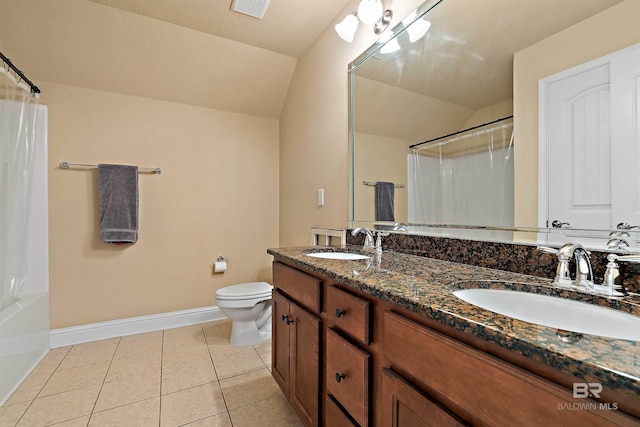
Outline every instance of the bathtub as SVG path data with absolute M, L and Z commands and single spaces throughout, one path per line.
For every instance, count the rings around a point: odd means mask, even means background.
M 19 385 L 49 350 L 49 296 L 46 292 L 23 295 L 18 301 L 0 312 L 0 405 L 6 401 Z
M 47 137 L 47 107 L 40 104 L 37 108 L 37 118 L 35 136 L 37 142 L 34 152 L 34 170 L 32 176 L 32 189 L 30 203 L 32 209 L 28 225 L 30 232 L 27 238 L 27 273 L 23 287 L 17 301 L 0 312 L 0 405 L 4 403 L 48 351 L 50 342 L 48 248 L 48 216 Z

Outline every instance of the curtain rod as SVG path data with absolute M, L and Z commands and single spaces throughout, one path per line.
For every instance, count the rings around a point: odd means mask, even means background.
M 66 162 L 60 162 L 60 168 L 65 169 L 97 169 L 98 165 L 77 164 L 73 164 Z M 138 171 L 140 173 L 144 173 L 161 174 L 162 172 L 161 168 L 139 168 Z
M 4 63 L 8 65 L 10 69 L 14 71 L 20 78 L 23 81 L 28 84 L 31 89 L 32 93 L 37 94 L 41 93 L 40 89 L 30 80 L 25 76 L 23 72 L 16 67 L 11 61 L 11 60 L 4 55 L 0 51 L 0 58 Z
M 453 136 L 470 131 L 476 129 L 492 124 L 496 123 L 513 118 L 513 115 L 505 117 L 496 120 L 479 125 L 475 126 L 465 129 L 432 139 L 419 143 L 414 144 L 409 146 L 409 148 L 414 148 L 419 146 L 425 144 L 436 141 Z

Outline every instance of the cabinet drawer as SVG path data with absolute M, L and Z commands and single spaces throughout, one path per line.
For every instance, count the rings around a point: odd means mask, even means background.
M 307 308 L 317 313 L 321 312 L 321 280 L 278 262 L 273 262 L 273 281 L 275 286 L 290 297 L 303 305 Z
M 583 405 L 596 402 L 588 399 L 574 399 L 570 391 L 467 345 L 434 331 L 392 312 L 385 312 L 383 330 L 384 357 L 395 367 L 402 369 L 423 383 L 429 393 L 435 396 L 450 409 L 464 416 L 465 420 L 473 424 L 484 424 L 494 426 L 513 426 L 515 421 L 535 420 L 536 425 L 629 425 L 629 419 L 623 414 L 612 411 L 584 410 L 561 410 L 557 408 L 571 408 L 574 404 Z
M 370 355 L 356 347 L 338 335 L 335 331 L 328 329 L 326 344 L 326 386 L 327 392 L 333 395 L 336 399 L 361 426 L 368 426 L 369 420 L 369 397 Z
M 349 418 L 343 411 L 335 402 L 331 396 L 327 395 L 325 399 L 325 425 L 329 427 L 357 427 Z
M 370 313 L 370 303 L 367 301 L 352 295 L 337 288 L 329 285 L 326 290 L 326 296 L 325 307 L 330 319 L 333 321 L 336 327 L 352 336 L 365 344 L 370 344 L 371 341 L 370 336 L 371 326 Z

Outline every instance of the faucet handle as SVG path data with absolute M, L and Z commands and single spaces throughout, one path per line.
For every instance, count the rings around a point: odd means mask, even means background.
M 555 248 L 544 246 L 537 246 L 537 248 L 536 249 L 549 254 L 556 255 L 558 254 L 559 250 Z
M 640 255 L 628 255 L 620 256 L 615 254 L 611 254 L 607 256 L 607 259 L 611 261 L 611 257 L 614 261 L 620 261 L 634 263 L 640 263 Z
M 622 297 L 626 295 L 626 293 L 623 286 L 616 282 L 616 280 L 619 276 L 619 266 L 615 261 L 620 261 L 640 263 L 640 255 L 633 255 L 621 256 L 614 254 L 609 254 L 607 257 L 608 262 L 606 268 L 602 285 L 595 285 L 596 291 L 599 293 L 609 297 Z
M 558 259 L 558 263 L 556 269 L 556 274 L 552 283 L 557 286 L 566 287 L 571 285 L 572 283 L 569 270 L 569 261 L 570 257 L 566 257 L 564 252 L 559 249 L 557 249 L 545 246 L 538 246 L 537 249 L 541 251 L 549 254 L 556 255 Z

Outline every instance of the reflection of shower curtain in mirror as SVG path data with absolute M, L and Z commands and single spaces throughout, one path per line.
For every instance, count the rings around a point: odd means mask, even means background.
M 446 140 L 414 148 L 414 153 L 408 155 L 408 223 L 497 226 L 514 226 L 514 193 L 513 142 L 512 124 L 499 126 L 494 130 L 486 130 L 462 135 Z

